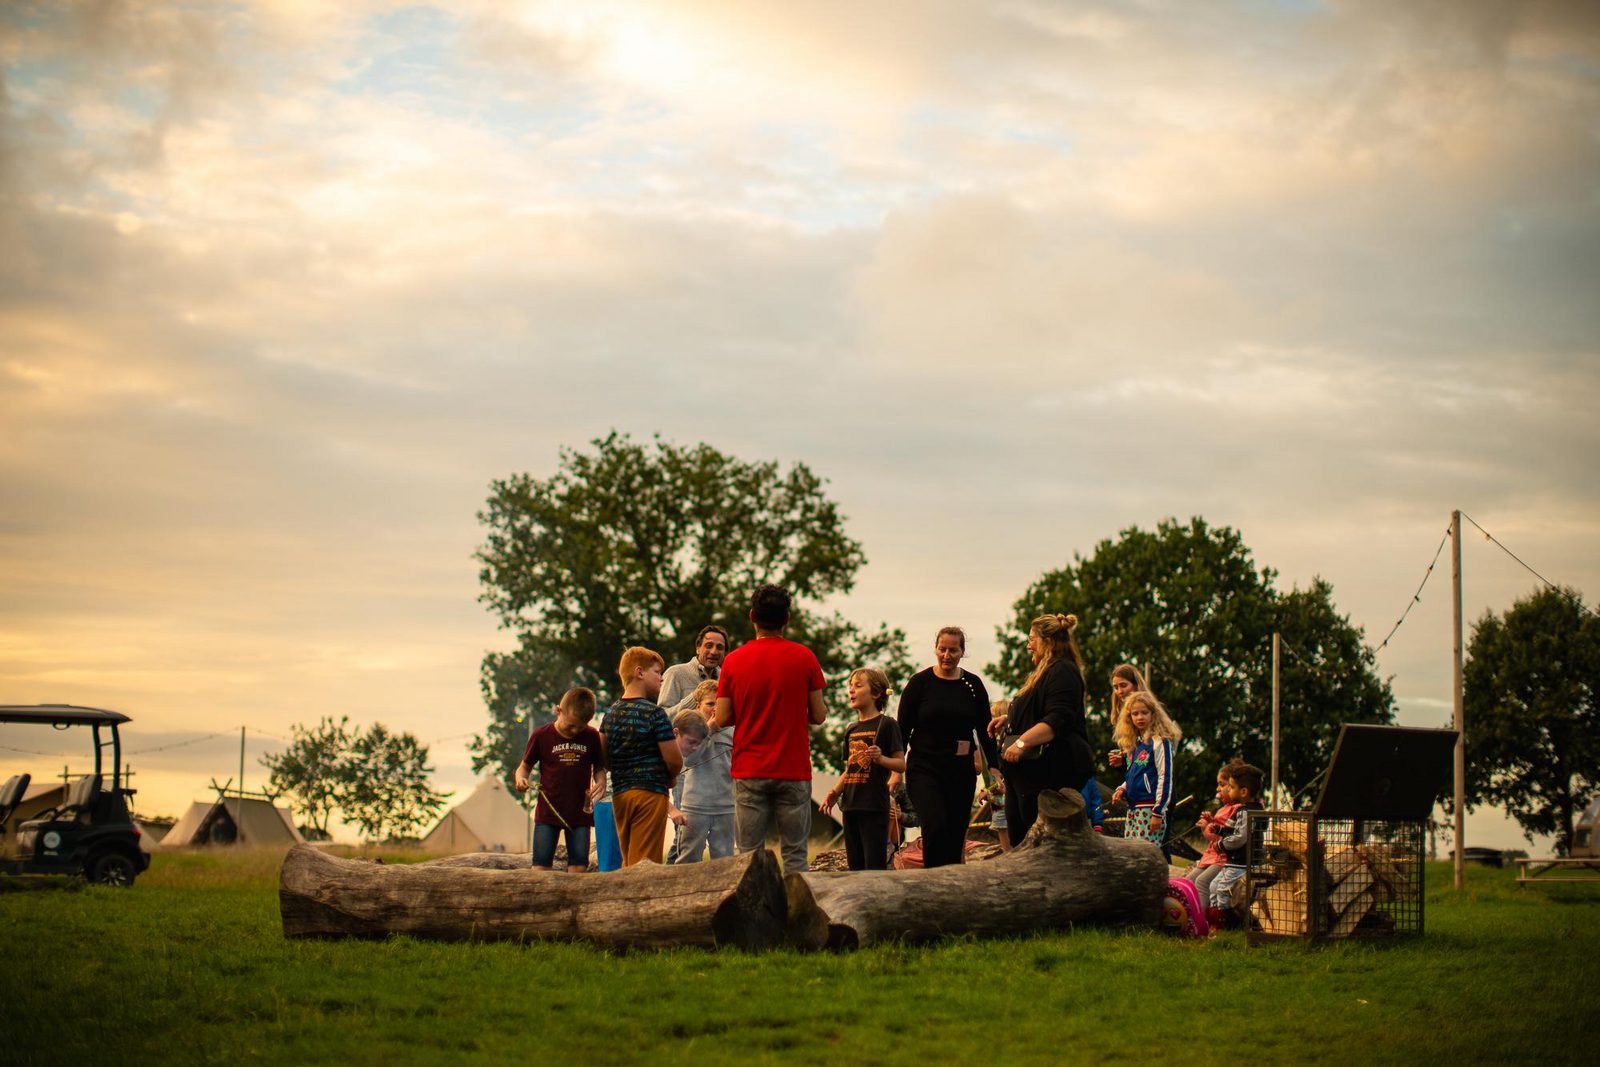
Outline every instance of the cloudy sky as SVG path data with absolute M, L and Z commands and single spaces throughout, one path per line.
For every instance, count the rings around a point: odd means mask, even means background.
M 72 702 L 126 709 L 135 752 L 231 729 L 228 737 L 133 756 L 143 809 L 173 813 L 237 770 L 237 727 L 251 728 L 249 784 L 290 726 L 331 712 L 411 730 L 433 745 L 443 787 L 471 788 L 464 736 L 483 726 L 477 663 L 506 640 L 476 601 L 477 514 L 492 478 L 553 471 L 558 451 L 616 429 L 709 443 L 744 458 L 805 462 L 827 478 L 870 562 L 841 611 L 906 627 L 920 647 L 947 621 L 977 634 L 971 666 L 993 657 L 993 630 L 1030 580 L 1123 528 L 1197 514 L 1237 529 L 1287 586 L 1326 576 L 1342 609 L 1377 643 L 1406 606 L 1455 508 L 1462 508 L 1544 573 L 1596 596 L 1600 521 L 1600 8 L 1575 0 L 879 3 L 629 2 L 403 5 L 364 0 L 233 3 L 11 3 L 0 9 L 0 700 Z M 1409 724 L 1440 726 L 1449 713 L 1449 574 L 1444 566 L 1381 659 Z M 1533 591 L 1535 579 L 1478 536 L 1465 549 L 1469 617 Z M 1468 843 L 1516 845 L 1519 833 L 1485 812 Z M 0 749 L 0 773 L 58 767 L 63 760 Z M 9 729 L 0 744 L 54 754 L 71 746 Z

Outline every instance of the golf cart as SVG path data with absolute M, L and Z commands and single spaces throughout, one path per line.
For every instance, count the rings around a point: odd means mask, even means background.
M 149 865 L 149 857 L 139 849 L 140 832 L 131 821 L 127 800 L 135 791 L 124 786 L 118 725 L 131 720 L 119 712 L 66 705 L 11 706 L 0 706 L 0 723 L 48 725 L 58 730 L 85 724 L 93 729 L 94 773 L 77 779 L 66 788 L 60 804 L 36 814 L 18 827 L 16 856 L 0 857 L 0 874 L 80 874 L 98 884 L 126 887 Z M 14 775 L 0 787 L 0 827 L 7 822 L 23 800 L 32 775 Z M 110 788 L 105 788 L 105 749 L 110 748 Z

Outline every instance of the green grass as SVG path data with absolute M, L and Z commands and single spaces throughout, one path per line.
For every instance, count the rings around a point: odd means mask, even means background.
M 958 940 L 927 947 L 883 946 L 843 956 L 685 951 L 609 954 L 578 945 L 432 944 L 401 938 L 383 942 L 288 942 L 281 937 L 275 892 L 276 854 L 164 854 L 131 891 L 57 885 L 50 891 L 0 891 L 0 1063 L 60 1063 L 656 1063 L 685 1061 L 759 1063 L 1061 1063 L 1462 1061 L 1572 1062 L 1581 1058 L 1600 1015 L 1600 887 L 1556 885 L 1518 891 L 1511 871 L 1470 870 L 1466 893 L 1452 893 L 1446 866 L 1430 866 L 1426 937 L 1384 946 L 1346 944 L 1313 950 L 1286 944 L 1249 948 L 1237 933 L 1197 944 L 1150 932 L 1095 929 L 1002 941 Z

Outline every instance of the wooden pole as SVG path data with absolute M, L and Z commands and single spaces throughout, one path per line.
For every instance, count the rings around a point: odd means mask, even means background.
M 1271 793 L 1273 810 L 1282 810 L 1279 803 L 1280 708 L 1281 703 L 1280 652 L 1280 634 L 1274 631 L 1272 643 L 1272 729 L 1271 752 Z
M 1463 656 L 1463 631 L 1460 511 L 1455 509 L 1451 516 L 1453 628 L 1453 692 L 1454 726 L 1458 733 L 1454 757 L 1454 889 L 1461 890 L 1464 885 L 1464 838 L 1465 758 Z
M 236 837 L 236 843 L 242 846 L 244 842 L 244 835 L 242 827 L 243 819 L 243 807 L 245 787 L 245 781 L 244 777 L 246 753 L 246 729 L 242 724 L 241 729 L 239 773 L 239 802 L 236 823 L 238 830 Z

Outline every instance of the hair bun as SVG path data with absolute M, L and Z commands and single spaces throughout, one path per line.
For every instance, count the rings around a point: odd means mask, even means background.
M 1073 614 L 1066 614 L 1061 617 L 1063 624 L 1070 630 L 1075 629 L 1079 621 L 1077 616 Z

